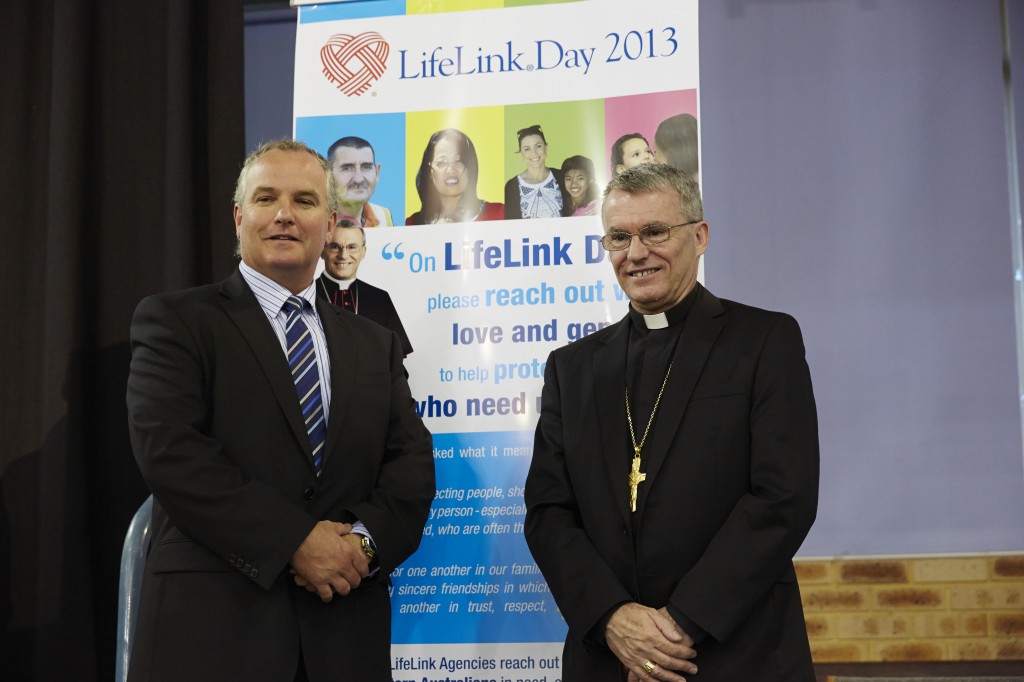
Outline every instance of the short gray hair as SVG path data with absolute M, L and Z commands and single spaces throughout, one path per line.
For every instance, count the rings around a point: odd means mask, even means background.
M 271 151 L 304 152 L 314 157 L 325 173 L 325 190 L 328 212 L 337 212 L 339 203 L 336 188 L 336 182 L 329 162 L 320 154 L 301 141 L 288 139 L 277 139 L 263 143 L 246 158 L 243 164 L 237 180 L 233 200 L 233 204 L 241 206 L 244 200 L 245 186 L 248 174 L 252 167 L 262 156 Z
M 363 241 L 364 246 L 366 242 L 365 228 L 355 221 L 346 217 L 344 217 L 337 220 L 335 227 L 331 231 L 333 236 L 333 231 L 339 228 L 356 229 L 360 231 Z
M 696 181 L 690 174 L 667 165 L 658 163 L 643 163 L 628 169 L 613 178 L 606 187 L 603 195 L 606 200 L 611 192 L 616 190 L 627 193 L 647 193 L 671 190 L 676 192 L 680 201 L 680 212 L 693 222 L 703 220 L 703 209 L 699 186 Z

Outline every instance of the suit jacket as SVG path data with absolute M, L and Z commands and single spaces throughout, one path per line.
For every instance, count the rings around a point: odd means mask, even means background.
M 404 356 L 413 353 L 413 348 L 396 309 L 388 292 L 356 278 L 351 284 L 349 288 L 355 291 L 359 304 L 357 313 L 395 332 L 399 336 Z M 316 291 L 318 296 L 333 303 L 328 296 L 328 291 L 334 292 L 338 286 L 325 275 L 321 275 Z
M 401 348 L 394 333 L 318 300 L 317 305 L 331 359 L 332 394 L 323 471 L 318 479 L 311 465 L 310 448 L 284 352 L 254 295 L 238 271 L 220 284 L 146 298 L 136 309 L 131 332 L 133 352 L 127 395 L 130 432 L 136 460 L 155 497 L 151 535 L 130 669 L 132 680 L 292 679 L 301 650 L 310 680 L 360 679 L 390 680 L 390 606 L 386 576 L 417 548 L 435 489 L 431 437 L 416 414 L 403 369 Z M 374 537 L 380 562 L 378 577 L 327 604 L 292 583 L 289 559 L 318 520 L 362 521 Z
M 604 641 L 600 624 L 615 605 L 633 601 L 655 608 L 670 606 L 708 634 L 696 645 L 699 673 L 686 679 L 711 682 L 814 681 L 798 588 L 791 561 L 814 520 L 817 505 L 818 449 L 814 400 L 799 327 L 793 318 L 720 299 L 701 289 L 686 321 L 641 467 L 647 478 L 640 486 L 636 513 L 630 513 L 627 478 L 633 453 L 624 412 L 625 368 L 630 323 L 628 318 L 551 354 L 547 366 L 533 458 L 526 484 L 526 540 L 569 627 L 563 658 L 563 681 L 596 682 L 625 679 L 625 673 Z

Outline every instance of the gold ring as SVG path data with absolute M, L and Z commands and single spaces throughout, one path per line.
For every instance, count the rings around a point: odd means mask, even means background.
M 645 673 L 649 675 L 653 673 L 657 667 L 657 664 L 649 660 L 648 660 L 641 666 Z

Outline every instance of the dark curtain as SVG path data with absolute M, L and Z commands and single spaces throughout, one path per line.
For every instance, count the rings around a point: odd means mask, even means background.
M 110 680 L 114 671 L 118 579 L 121 545 L 131 517 L 148 492 L 137 471 L 128 443 L 124 399 L 128 362 L 128 327 L 135 304 L 146 294 L 214 281 L 228 274 L 234 263 L 230 198 L 244 147 L 242 1 L 208 3 L 191 0 L 8 0 L 0 11 L 0 135 L 0 204 L 7 219 L 2 257 L 3 344 L 1 385 L 3 421 L 0 444 L 0 680 Z

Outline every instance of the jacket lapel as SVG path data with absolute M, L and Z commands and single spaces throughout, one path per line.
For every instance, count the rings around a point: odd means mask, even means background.
M 220 291 L 225 298 L 223 305 L 225 312 L 239 329 L 265 374 L 284 415 L 306 457 L 307 462 L 311 462 L 312 455 L 308 437 L 302 420 L 294 383 L 281 345 L 262 308 L 240 273 L 238 269 L 222 283 Z
M 329 355 L 331 359 L 330 379 L 332 387 L 329 418 L 325 443 L 325 468 L 331 464 L 331 454 L 336 451 L 336 447 L 341 434 L 341 427 L 344 415 L 349 408 L 351 393 L 340 389 L 348 384 L 341 374 L 343 358 L 348 357 L 346 335 L 340 309 L 324 299 L 317 298 L 317 309 L 324 331 Z
M 595 351 L 592 361 L 592 369 L 594 380 L 594 399 L 597 404 L 599 442 L 596 449 L 603 453 L 604 462 L 616 504 L 625 522 L 630 517 L 628 477 L 630 457 L 630 448 L 627 430 L 625 406 L 625 370 L 629 332 L 629 320 L 628 315 L 615 325 L 602 346 Z
M 708 357 L 725 322 L 724 310 L 718 298 L 705 289 L 701 292 L 687 318 L 683 332 L 673 357 L 671 375 L 662 397 L 649 451 L 645 455 L 643 472 L 647 474 L 647 484 L 653 484 L 682 425 L 688 404 Z M 639 512 L 646 498 L 643 493 L 647 490 L 642 484 L 638 504 Z

